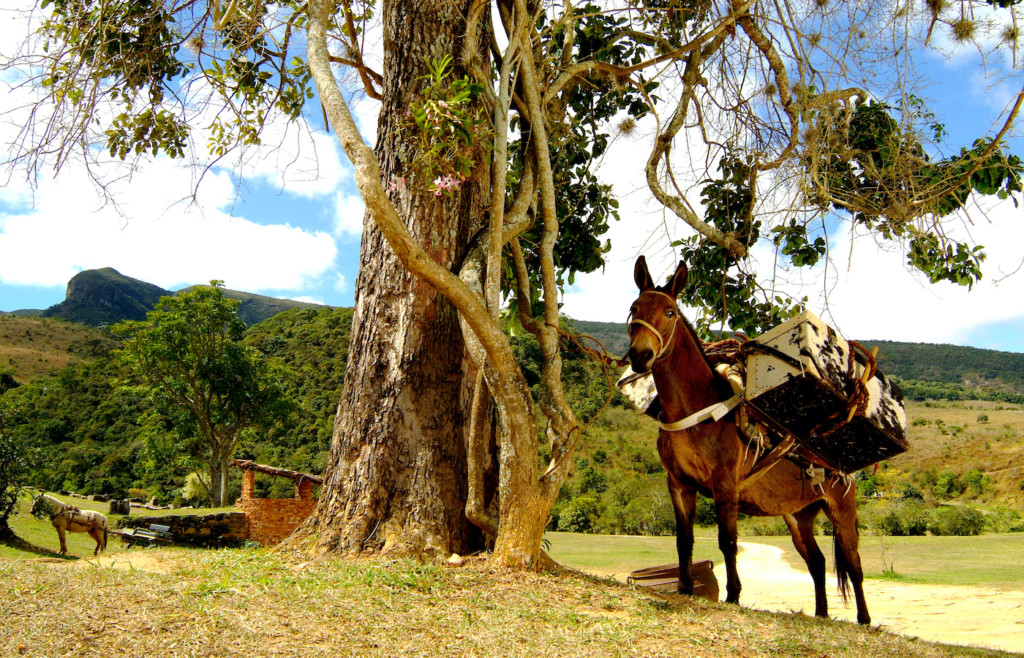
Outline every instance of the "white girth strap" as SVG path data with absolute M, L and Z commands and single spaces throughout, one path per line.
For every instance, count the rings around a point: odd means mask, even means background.
M 735 395 L 727 400 L 707 407 L 678 421 L 667 423 L 659 421 L 660 429 L 667 431 L 678 431 L 688 429 L 702 422 L 710 420 L 717 421 L 721 419 L 743 401 L 743 397 L 739 395 Z

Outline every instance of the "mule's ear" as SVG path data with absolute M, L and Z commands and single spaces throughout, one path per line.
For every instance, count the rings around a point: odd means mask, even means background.
M 684 261 L 680 261 L 675 272 L 670 278 L 665 286 L 668 293 L 671 297 L 677 297 L 681 291 L 685 288 L 687 281 L 688 273 L 688 269 Z
M 644 292 L 653 289 L 655 285 L 649 273 L 644 255 L 640 255 L 635 263 L 634 272 L 634 279 L 639 291 Z

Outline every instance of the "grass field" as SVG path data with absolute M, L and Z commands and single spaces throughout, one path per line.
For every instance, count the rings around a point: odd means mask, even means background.
M 988 534 L 971 537 L 862 537 L 860 551 L 866 578 L 902 580 L 915 583 L 976 586 L 1024 590 L 1024 534 Z M 544 536 L 550 543 L 550 553 L 553 559 L 567 566 L 598 574 L 621 577 L 638 568 L 676 562 L 675 541 L 673 537 L 634 537 L 561 533 L 549 533 Z M 714 529 L 697 528 L 693 560 L 710 559 L 717 565 L 722 563 Z M 781 548 L 786 561 L 798 571 L 806 568 L 787 536 L 757 536 L 739 540 L 767 544 Z M 831 537 L 818 537 L 818 542 L 831 567 Z
M 983 401 L 962 401 L 912 402 L 907 403 L 909 451 L 883 462 L 880 473 L 893 482 L 903 479 L 914 481 L 927 469 L 938 471 L 949 469 L 960 474 L 977 468 L 992 480 L 985 493 L 976 496 L 966 495 L 973 503 L 1004 506 L 1024 513 L 1024 410 L 1021 405 Z

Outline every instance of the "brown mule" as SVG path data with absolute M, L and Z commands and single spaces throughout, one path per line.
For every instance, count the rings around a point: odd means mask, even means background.
M 871 623 L 862 587 L 863 573 L 859 556 L 855 490 L 840 474 L 830 473 L 823 484 L 815 486 L 801 465 L 784 458 L 747 486 L 742 481 L 755 465 L 746 438 L 735 423 L 735 412 L 718 421 L 710 420 L 679 431 L 660 430 L 657 446 L 665 470 L 677 521 L 677 548 L 680 566 L 691 564 L 697 491 L 713 499 L 717 510 L 719 544 L 727 568 L 726 602 L 739 603 L 741 585 L 737 567 L 737 512 L 759 516 L 783 516 L 796 548 L 805 561 L 815 585 L 815 616 L 828 617 L 825 587 L 825 559 L 813 536 L 814 520 L 822 510 L 834 527 L 834 553 L 840 593 L 846 602 L 851 583 L 856 600 L 858 623 Z M 643 256 L 636 261 L 634 277 L 641 294 L 631 305 L 629 331 L 631 340 L 628 357 L 634 372 L 652 374 L 657 390 L 663 423 L 672 423 L 732 397 L 730 386 L 713 369 L 692 326 L 681 316 L 675 299 L 686 285 L 687 267 L 682 261 L 665 286 L 655 287 Z M 694 582 L 688 569 L 680 568 L 679 594 L 692 594 Z

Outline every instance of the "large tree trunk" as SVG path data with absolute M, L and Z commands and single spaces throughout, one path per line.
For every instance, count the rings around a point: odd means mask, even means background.
M 292 539 L 309 542 L 315 552 L 333 551 L 349 554 L 381 551 L 389 554 L 442 555 L 474 549 L 479 538 L 463 514 L 466 500 L 466 438 L 472 382 L 455 307 L 429 285 L 412 276 L 398 260 L 368 215 L 363 236 L 347 373 L 336 421 L 325 482 L 317 508 Z M 424 58 L 453 54 L 458 59 L 469 1 L 410 0 L 383 4 L 385 46 L 383 98 L 376 150 L 385 184 L 405 176 L 413 154 L 409 137 L 398 128 L 405 111 L 423 88 Z M 454 199 L 400 190 L 392 193 L 395 204 L 412 233 L 439 265 L 457 271 L 466 253 L 469 239 L 485 222 L 488 173 L 482 164 Z

